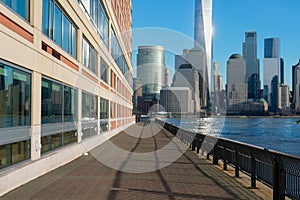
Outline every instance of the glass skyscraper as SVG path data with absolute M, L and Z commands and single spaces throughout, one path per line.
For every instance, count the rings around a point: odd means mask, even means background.
M 212 36 L 213 32 L 212 19 L 212 0 L 195 0 L 195 19 L 194 32 L 194 36 L 195 46 L 197 46 L 204 49 L 206 53 L 206 58 L 207 56 L 206 63 L 207 63 L 206 72 L 203 76 L 206 80 L 209 93 L 208 92 L 207 98 L 209 98 L 211 89 L 211 84 L 212 84 L 211 80 L 211 76 L 212 54 Z
M 248 85 L 248 98 L 251 99 L 259 99 L 260 81 L 259 64 L 259 60 L 257 57 L 257 33 L 254 31 L 250 31 L 245 33 L 245 41 L 243 44 L 243 58 L 245 59 L 246 65 L 246 81 Z
M 280 46 L 280 42 L 279 38 L 268 38 L 264 40 L 264 98 L 269 104 L 269 110 L 272 111 L 276 111 L 277 103 L 277 88 L 279 81 L 279 76 L 280 54 L 280 49 L 279 44 Z

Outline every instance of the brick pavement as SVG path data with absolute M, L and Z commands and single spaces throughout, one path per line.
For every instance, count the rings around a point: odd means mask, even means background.
M 177 143 L 175 138 L 167 131 L 154 122 L 148 124 L 140 123 L 132 126 L 90 152 L 88 156 L 83 156 L 66 165 L 55 170 L 28 183 L 14 190 L 0 198 L 1 199 L 171 199 L 261 199 L 250 190 L 242 186 L 235 180 L 205 160 L 200 158 L 196 153 L 189 150 L 185 152 L 182 144 Z M 116 161 L 119 171 L 103 164 L 99 160 L 99 156 L 104 157 L 111 158 Z M 164 154 L 166 152 L 182 151 L 181 156 L 173 162 L 171 162 L 173 153 L 160 155 L 162 153 L 155 153 L 165 148 Z M 133 169 L 142 170 L 147 170 L 151 172 L 138 173 L 133 173 L 125 172 Z M 113 147 L 114 145 L 119 148 L 125 150 L 125 156 Z M 143 156 L 150 152 L 154 152 L 153 157 L 149 156 Z M 158 170 L 151 171 L 150 165 L 158 168 Z M 161 168 L 161 163 L 167 163 L 168 166 Z M 135 157 L 135 153 L 142 156 Z M 167 149 L 168 144 L 175 144 L 168 147 Z

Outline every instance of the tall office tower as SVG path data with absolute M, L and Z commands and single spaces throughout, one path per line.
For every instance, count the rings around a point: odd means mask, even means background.
M 270 111 L 275 112 L 277 107 L 277 88 L 279 81 L 279 76 L 280 54 L 280 42 L 279 38 L 268 38 L 264 40 L 264 99 L 268 102 Z
M 208 93 L 207 97 L 209 102 L 211 88 L 212 88 L 211 76 L 212 74 L 211 70 L 212 60 L 212 37 L 213 33 L 212 18 L 212 0 L 195 0 L 195 17 L 194 32 L 194 36 L 195 46 L 197 46 L 205 50 L 206 56 L 206 70 L 204 76 L 203 76 L 205 84 L 208 86 Z
M 130 80 L 132 68 L 131 57 L 131 0 L 79 0 L 74 1 L 40 0 L 36 1 L 24 0 L 5 1 L 0 0 L 0 92 L 0 167 L 2 175 L 0 177 L 1 192 L 7 192 L 42 174 L 67 163 L 108 139 L 108 135 L 112 136 L 118 132 L 119 128 L 126 128 L 136 120 L 132 116 L 132 106 L 131 99 L 133 93 Z
M 248 31 L 250 32 L 245 32 L 245 41 L 243 44 L 243 58 L 245 59 L 246 65 L 246 80 L 248 84 L 248 98 L 251 99 L 259 99 L 260 81 L 259 58 L 258 60 L 257 55 L 257 33 L 254 31 Z
M 238 54 L 232 54 L 227 62 L 227 96 L 228 108 L 228 112 L 238 112 L 243 111 L 243 106 L 245 102 L 247 102 L 248 97 L 247 99 L 248 91 L 247 93 L 246 72 L 246 63 L 242 56 Z
M 193 113 L 196 114 L 200 112 L 200 98 L 199 83 L 201 75 L 200 74 L 191 64 L 182 64 L 176 71 L 173 78 L 172 87 L 189 87 L 192 92 L 192 99 L 190 99 L 194 102 L 193 109 L 194 107 Z
M 143 83 L 143 95 L 148 95 L 157 94 L 159 98 L 160 90 L 164 87 L 165 83 L 165 52 L 164 47 L 160 46 L 139 46 L 138 48 L 137 61 L 137 77 L 141 79 Z
M 278 85 L 278 104 L 277 106 L 280 111 L 282 111 L 280 112 L 284 114 L 288 112 L 289 112 L 290 108 L 290 101 L 289 97 L 290 95 L 289 86 L 285 84 L 282 84 Z
M 284 59 L 282 58 L 280 58 L 280 84 L 284 84 Z
M 220 93 L 222 89 L 221 87 L 222 83 L 222 76 L 220 74 L 220 66 L 218 62 L 213 62 L 212 69 L 213 67 L 213 76 L 212 83 L 213 81 L 212 96 L 212 110 L 217 113 L 220 106 Z
M 208 87 L 207 83 L 208 83 L 204 77 L 207 75 L 206 70 L 207 72 L 206 63 L 206 54 L 203 49 L 200 48 L 196 46 L 197 47 L 195 47 L 191 49 L 184 49 L 183 51 L 183 55 L 176 55 L 175 58 L 175 66 L 178 70 L 182 64 L 190 64 L 193 68 L 194 69 L 198 71 L 199 75 L 199 89 L 200 107 L 205 108 L 208 106 L 209 98 L 208 91 Z
M 300 113 L 300 65 L 298 64 L 296 68 L 295 66 L 294 77 L 294 93 L 293 102 L 295 107 L 295 111 L 296 113 Z
M 295 80 L 295 71 L 298 66 L 300 66 L 300 58 L 299 61 L 296 65 L 292 66 L 292 91 L 291 93 L 292 99 L 291 103 L 292 102 L 291 108 L 294 109 L 295 107 L 295 101 L 294 97 L 296 85 Z

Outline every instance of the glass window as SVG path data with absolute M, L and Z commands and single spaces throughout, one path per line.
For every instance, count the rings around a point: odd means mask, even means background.
M 108 119 L 109 117 L 109 101 L 103 98 L 101 98 L 100 101 L 100 119 Z
M 20 162 L 26 160 L 30 158 L 30 140 L 25 140 L 27 141 L 22 141 L 4 145 L 0 146 L 0 169 L 4 168 L 6 167 Z
M 12 127 L 21 126 L 30 126 L 31 106 L 30 100 L 31 90 L 31 76 L 30 74 L 1 63 L 0 64 L 0 128 Z
M 87 40 L 84 36 L 82 42 L 82 61 L 83 65 L 96 74 L 97 73 L 96 69 L 97 57 L 97 53 L 95 49 L 92 46 Z
M 82 95 L 82 121 L 92 121 L 97 120 L 97 104 L 98 100 L 97 96 L 83 92 Z
M 71 30 L 71 25 L 67 17 L 65 16 L 63 16 L 63 44 L 62 46 L 65 51 L 69 52 L 69 51 L 71 48 L 71 35 L 72 37 Z
M 116 35 L 113 29 L 112 28 L 111 35 L 111 54 L 114 60 L 121 71 L 124 75 L 128 76 L 127 74 L 129 70 L 129 68 L 124 56 L 123 52 L 122 51 L 119 43 L 116 37 Z
M 72 143 L 77 142 L 77 132 L 75 131 L 69 131 L 71 132 L 67 132 L 63 133 L 63 145 L 67 145 Z
M 60 46 L 62 46 L 62 13 L 60 9 L 59 9 L 57 5 L 55 5 L 54 10 L 54 42 Z
M 74 57 L 76 57 L 76 39 L 77 35 L 76 32 L 77 28 L 75 26 L 62 11 L 53 1 L 54 0 L 43 0 L 43 6 L 42 25 L 42 29 L 43 33 L 56 43 L 58 45 L 63 48 L 63 49 Z
M 100 72 L 101 70 L 101 75 L 100 75 L 102 80 L 107 83 L 108 83 L 108 78 L 107 80 L 108 76 L 108 66 L 105 61 L 101 58 L 100 66 L 101 68 Z
M 73 122 L 77 121 L 77 90 L 76 90 L 73 88 L 66 86 L 64 86 L 64 122 Z
M 42 147 L 41 150 L 41 154 L 48 153 L 46 152 L 52 151 L 56 149 L 61 148 L 63 145 L 62 137 L 63 133 L 61 133 L 57 134 L 48 136 L 41 137 L 41 143 Z
M 5 3 L 3 4 L 5 4 L 17 13 L 26 20 L 29 21 L 30 19 L 30 14 L 29 16 L 30 10 L 30 0 L 2 0 L 0 1 Z
M 63 99 L 62 85 L 59 84 L 51 81 L 47 79 L 43 78 L 42 81 L 42 124 L 51 123 L 57 123 L 62 122 L 62 97 Z

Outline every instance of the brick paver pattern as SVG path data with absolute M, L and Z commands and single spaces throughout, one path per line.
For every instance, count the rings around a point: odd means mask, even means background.
M 82 156 L 70 163 L 32 181 L 14 190 L 0 198 L 1 199 L 106 199 L 112 200 L 117 199 L 196 199 L 261 199 L 250 190 L 242 186 L 235 180 L 211 164 L 204 159 L 200 158 L 198 154 L 188 149 L 180 158 L 168 166 L 152 172 L 142 173 L 128 173 L 113 169 L 103 164 L 98 160 L 91 153 L 87 156 Z M 164 147 L 168 143 L 172 142 L 173 137 L 171 133 L 161 127 L 155 122 L 149 123 L 139 123 L 130 127 L 125 131 L 110 139 L 111 142 L 130 153 L 152 152 Z M 109 154 L 110 150 L 103 148 L 105 144 L 93 149 L 100 151 L 105 154 Z M 129 132 L 133 133 L 135 130 L 140 137 L 135 137 L 130 134 L 125 134 Z M 126 165 L 125 160 L 123 165 Z

